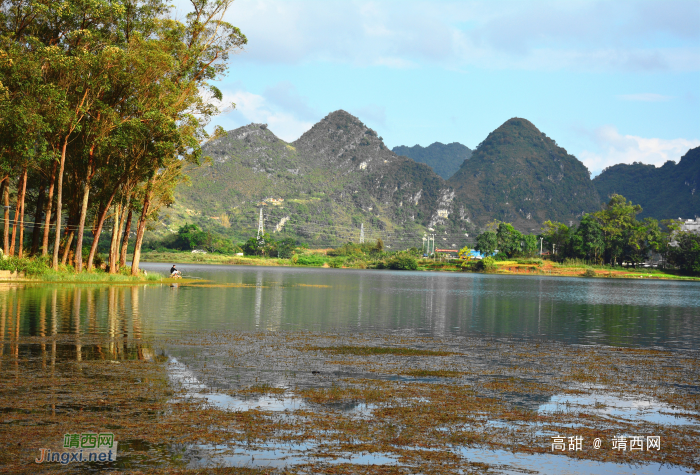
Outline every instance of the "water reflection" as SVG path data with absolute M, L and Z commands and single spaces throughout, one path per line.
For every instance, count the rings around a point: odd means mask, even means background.
M 82 361 L 86 359 L 148 359 L 151 353 L 144 343 L 142 315 L 139 309 L 139 288 L 133 287 L 44 286 L 21 285 L 5 285 L 0 288 L 0 370 L 7 360 L 6 355 L 11 357 L 12 364 L 17 365 L 22 351 L 27 353 L 26 357 L 33 357 L 38 349 L 42 369 L 55 366 L 58 360 Z M 38 337 L 37 343 L 25 337 Z
M 106 350 L 112 356 L 124 351 L 124 338 L 136 341 L 155 336 L 166 336 L 201 330 L 254 330 L 307 329 L 335 331 L 382 331 L 431 336 L 474 335 L 554 339 L 570 343 L 698 349 L 700 340 L 700 287 L 697 283 L 537 277 L 293 268 L 189 266 L 188 274 L 208 279 L 191 285 L 152 285 L 95 287 L 86 285 L 61 285 L 5 286 L 0 289 L 0 300 L 5 318 L 2 328 L 4 351 L 17 351 L 11 342 L 18 335 L 70 334 L 76 336 L 75 355 L 78 360 L 84 356 L 81 335 L 106 335 L 109 340 Z M 158 264 L 145 265 L 149 271 L 163 271 Z

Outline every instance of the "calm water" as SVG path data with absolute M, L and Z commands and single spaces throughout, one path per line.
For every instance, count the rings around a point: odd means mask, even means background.
M 114 286 L 66 285 L 0 286 L 0 339 L 6 341 L 16 335 L 77 334 L 102 334 L 140 339 L 152 336 L 180 335 L 195 330 L 316 330 L 400 332 L 417 335 L 472 335 L 552 339 L 571 343 L 695 349 L 700 348 L 700 284 L 688 282 L 505 276 L 442 273 L 227 266 L 182 265 L 183 274 L 209 280 L 198 285 L 118 285 Z M 148 271 L 166 273 L 170 266 L 165 264 L 143 264 Z

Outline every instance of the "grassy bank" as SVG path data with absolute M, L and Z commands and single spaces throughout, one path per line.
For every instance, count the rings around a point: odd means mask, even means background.
M 699 277 L 683 275 L 677 271 L 653 268 L 630 268 L 590 265 L 574 262 L 566 263 L 559 263 L 547 260 L 535 259 L 519 259 L 506 261 L 495 262 L 495 267 L 489 273 L 523 275 L 540 275 L 599 278 L 616 278 L 649 279 L 700 281 Z
M 0 271 L 8 271 L 15 274 L 11 277 L 0 277 L 0 281 L 7 280 L 16 281 L 78 283 L 154 282 L 162 280 L 164 276 L 156 273 L 141 273 L 137 276 L 131 276 L 131 267 L 123 267 L 118 274 L 110 274 L 100 267 L 90 271 L 76 272 L 72 266 L 60 265 L 58 269 L 51 269 L 48 258 L 25 258 L 9 257 L 0 260 Z
M 629 268 L 605 266 L 594 266 L 579 262 L 558 263 L 553 261 L 536 258 L 527 258 L 502 261 L 495 261 L 492 268 L 481 267 L 478 261 L 464 261 L 457 259 L 434 260 L 409 258 L 415 260 L 415 270 L 443 272 L 483 272 L 493 274 L 582 277 L 654 279 L 700 281 L 700 277 L 686 276 L 677 271 L 653 268 Z M 332 256 L 333 250 L 319 249 L 296 254 L 289 259 L 255 256 L 236 256 L 212 253 L 170 252 L 149 252 L 142 254 L 142 260 L 149 262 L 184 264 L 212 264 L 266 266 L 295 266 L 364 269 L 383 269 L 392 268 L 391 264 L 401 253 L 383 253 L 374 255 Z M 408 266 L 400 268 L 412 269 Z

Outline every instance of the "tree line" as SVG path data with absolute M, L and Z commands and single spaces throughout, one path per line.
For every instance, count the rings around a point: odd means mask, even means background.
M 642 210 L 641 205 L 635 205 L 620 195 L 613 195 L 601 210 L 583 216 L 579 224 L 571 227 L 559 222 L 546 221 L 539 235 L 521 233 L 507 223 L 493 223 L 490 229 L 478 236 L 475 249 L 487 255 L 492 255 L 498 250 L 497 257 L 509 258 L 522 256 L 531 257 L 541 249 L 558 261 L 562 261 L 567 258 L 584 260 L 594 265 L 607 264 L 612 266 L 625 264 L 635 266 L 648 260 L 653 252 L 661 257 L 660 265 L 664 267 L 674 267 L 687 273 L 700 274 L 700 235 L 680 231 L 681 223 L 677 220 L 657 220 L 653 218 L 646 218 L 640 221 L 635 218 Z
M 13 0 L 0 2 L 0 198 L 3 208 L 3 254 L 21 257 L 36 255 L 49 259 L 53 268 L 72 263 L 77 272 L 94 267 L 98 243 L 108 221 L 112 226 L 109 255 L 109 270 L 112 274 L 125 264 L 130 234 L 136 234 L 131 274 L 138 274 L 141 247 L 148 222 L 156 219 L 160 208 L 173 202 L 173 189 L 185 180 L 183 165 L 202 161 L 201 143 L 209 137 L 204 128 L 217 112 L 216 102 L 222 100 L 222 94 L 211 82 L 226 73 L 229 54 L 241 50 L 248 41 L 239 29 L 223 20 L 232 0 L 191 0 L 190 11 L 181 21 L 172 17 L 172 6 L 162 0 Z

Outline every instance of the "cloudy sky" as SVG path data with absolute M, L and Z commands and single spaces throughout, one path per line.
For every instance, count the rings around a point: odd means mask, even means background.
M 639 161 L 659 166 L 667 160 L 677 161 L 690 148 L 700 146 L 700 0 L 669 1 L 573 1 L 457 1 L 235 0 L 226 18 L 241 29 L 250 42 L 243 52 L 231 58 L 229 75 L 217 84 L 236 108 L 212 121 L 228 130 L 253 122 L 264 122 L 280 138 L 291 142 L 333 110 L 343 109 L 357 116 L 381 135 L 387 146 L 459 142 L 473 148 L 510 117 L 524 117 L 585 163 L 594 176 L 614 163 Z

